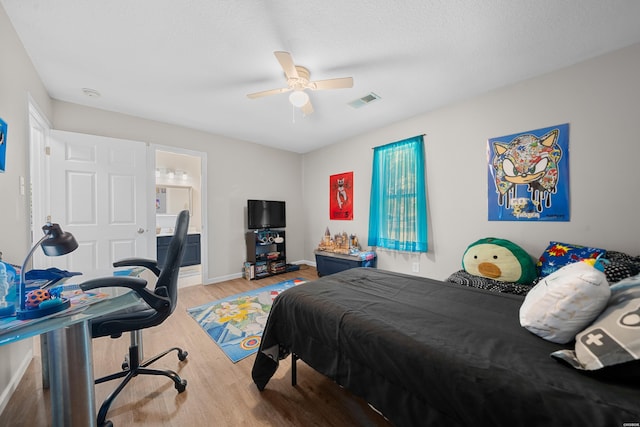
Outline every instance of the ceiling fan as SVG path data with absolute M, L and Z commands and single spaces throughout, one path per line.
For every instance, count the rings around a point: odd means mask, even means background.
M 282 67 L 287 81 L 287 87 L 283 88 L 274 89 L 248 94 L 247 97 L 253 99 L 292 91 L 289 97 L 291 104 L 301 109 L 305 115 L 312 114 L 314 110 L 308 95 L 304 89 L 319 90 L 349 88 L 353 86 L 353 77 L 338 78 L 314 81 L 309 80 L 310 73 L 308 69 L 294 64 L 291 53 L 277 50 L 274 54 Z

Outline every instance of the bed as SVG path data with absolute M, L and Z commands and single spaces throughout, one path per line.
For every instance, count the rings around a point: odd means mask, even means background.
M 564 365 L 549 356 L 553 351 L 567 347 L 546 341 L 530 333 L 519 325 L 518 312 L 524 296 L 491 291 L 376 269 L 356 268 L 325 277 L 285 290 L 274 302 L 252 370 L 252 377 L 259 390 L 263 390 L 283 359 L 292 354 L 313 368 L 367 401 L 396 426 L 483 426 L 618 426 L 640 422 L 640 378 L 633 376 L 625 380 L 609 371 L 587 374 Z

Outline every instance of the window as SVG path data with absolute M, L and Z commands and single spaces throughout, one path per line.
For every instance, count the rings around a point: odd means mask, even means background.
M 376 247 L 408 252 L 428 252 L 427 236 L 427 221 L 425 179 L 425 161 L 423 135 L 374 148 L 370 208 L 368 244 Z

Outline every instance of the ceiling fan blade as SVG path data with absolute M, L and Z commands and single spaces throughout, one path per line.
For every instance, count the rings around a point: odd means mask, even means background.
M 273 89 L 254 93 L 248 94 L 247 97 L 251 99 L 254 99 L 266 96 L 278 94 L 287 92 L 293 90 L 290 88 L 281 88 L 277 89 Z
M 314 112 L 314 110 L 310 100 L 306 104 L 301 107 L 301 110 L 306 117 Z
M 295 78 L 299 77 L 292 58 L 291 54 L 289 52 L 279 51 L 275 51 L 274 54 L 282 67 L 284 72 L 287 79 Z
M 353 87 L 353 77 L 347 77 L 345 78 L 339 78 L 323 80 L 309 82 L 308 87 L 313 90 L 337 89 L 344 88 L 349 88 Z

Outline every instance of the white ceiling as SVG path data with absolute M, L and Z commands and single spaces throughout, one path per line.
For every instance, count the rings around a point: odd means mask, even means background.
M 430 110 L 587 59 L 640 41 L 640 0 L 362 0 L 356 1 L 334 0 L 311 1 L 291 0 L 0 0 L 52 98 L 178 125 L 300 153 L 304 153 Z M 282 70 L 272 52 L 279 50 L 291 52 L 296 64 L 309 68 L 312 80 L 353 76 L 354 88 L 309 92 L 315 112 L 307 118 L 290 106 L 287 93 L 251 100 L 245 94 L 287 86 Z M 346 104 L 373 91 L 382 99 L 356 110 Z M 91 88 L 102 94 L 99 98 L 85 96 L 81 88 Z

